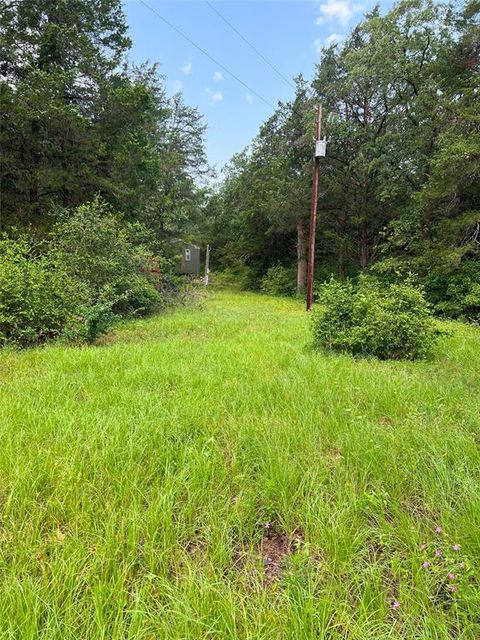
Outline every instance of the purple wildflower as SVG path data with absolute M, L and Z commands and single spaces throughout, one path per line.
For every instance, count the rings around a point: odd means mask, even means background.
M 400 606 L 400 602 L 396 600 L 394 601 L 393 601 L 392 605 L 391 605 L 393 609 L 398 609 Z
M 453 572 L 449 572 L 447 576 L 449 580 L 455 580 L 455 576 L 456 577 L 454 573 Z
M 427 549 L 427 545 L 426 543 L 422 543 L 422 545 L 420 547 L 421 550 L 423 551 Z
M 430 562 L 426 561 L 424 563 L 423 561 L 422 567 L 424 568 L 428 568 L 430 566 Z
M 435 557 L 441 557 L 442 553 L 440 549 L 436 549 L 435 552 Z
M 459 544 L 454 544 L 453 546 L 452 544 L 452 549 L 455 551 L 459 551 L 461 547 Z
M 442 532 L 442 528 L 440 527 L 436 527 L 435 532 L 437 534 L 443 533 Z
M 264 525 L 264 526 L 266 529 L 270 529 L 272 527 L 272 523 L 270 522 L 266 522 Z
M 449 591 L 453 592 L 457 592 L 458 591 L 458 587 L 455 585 L 448 585 L 448 587 Z

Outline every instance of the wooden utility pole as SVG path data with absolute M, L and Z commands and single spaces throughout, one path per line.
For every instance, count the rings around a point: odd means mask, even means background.
M 210 246 L 208 243 L 206 248 L 205 269 L 205 286 L 208 286 L 209 282 L 209 268 L 210 250 Z
M 322 110 L 321 104 L 317 108 L 315 146 L 313 160 L 313 174 L 311 200 L 310 225 L 308 262 L 307 276 L 306 308 L 309 312 L 313 303 L 313 290 L 314 268 L 315 246 L 316 220 L 317 216 L 318 191 L 319 179 L 319 164 L 320 156 L 325 154 L 325 145 L 323 145 L 323 154 L 319 147 L 321 132 Z

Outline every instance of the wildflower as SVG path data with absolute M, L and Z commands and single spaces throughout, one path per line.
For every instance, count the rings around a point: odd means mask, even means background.
M 456 576 L 455 575 L 453 572 L 449 572 L 447 576 L 449 580 L 454 580 Z
M 453 593 L 458 591 L 458 587 L 455 585 L 448 585 L 448 587 L 449 591 L 453 592 Z
M 393 609 L 398 609 L 400 606 L 400 602 L 396 600 L 394 601 L 393 601 L 392 605 L 391 605 Z
M 436 549 L 435 552 L 435 557 L 441 557 L 442 553 L 440 549 Z
M 443 533 L 442 532 L 442 528 L 440 527 L 436 527 L 435 532 L 437 534 Z
M 423 551 L 427 549 L 427 545 L 426 543 L 422 543 L 422 545 L 420 547 L 421 550 Z
M 266 529 L 270 529 L 272 527 L 272 523 L 270 522 L 266 522 L 264 525 L 264 526 Z
M 430 566 L 430 562 L 426 561 L 424 563 L 423 561 L 422 567 L 424 568 L 428 568 Z
M 459 566 L 461 569 L 465 569 L 466 568 L 466 564 L 464 562 L 460 562 L 459 565 Z
M 455 551 L 459 551 L 461 547 L 459 544 L 454 544 L 453 546 L 452 544 L 452 549 Z

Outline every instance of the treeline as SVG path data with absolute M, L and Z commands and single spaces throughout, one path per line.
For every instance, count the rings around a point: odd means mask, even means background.
M 298 291 L 305 287 L 306 259 L 315 105 L 321 102 L 324 114 L 322 132 L 328 141 L 326 157 L 321 159 L 317 238 L 316 277 L 319 282 L 333 275 L 341 280 L 365 271 L 387 282 L 401 281 L 408 275 L 422 285 L 438 312 L 453 317 L 480 318 L 480 57 L 479 2 L 475 0 L 457 7 L 427 0 L 405 0 L 382 17 L 377 7 L 354 28 L 345 42 L 324 49 L 312 82 L 299 77 L 294 101 L 280 105 L 263 126 L 251 146 L 230 161 L 223 184 L 209 203 L 209 228 L 216 268 L 229 272 L 246 287 L 283 288 L 287 293 L 296 282 Z
M 10 0 L 0 3 L 1 178 L 0 309 L 0 344 L 13 340 L 28 344 L 68 331 L 74 318 L 77 334 L 90 334 L 95 326 L 102 327 L 112 315 L 146 312 L 166 299 L 166 291 L 175 291 L 172 258 L 179 248 L 172 241 L 189 235 L 205 204 L 205 195 L 199 185 L 203 174 L 208 172 L 203 143 L 205 127 L 197 110 L 185 104 L 180 93 L 169 98 L 156 65 L 127 65 L 126 56 L 131 45 L 120 0 Z M 69 303 L 63 311 L 53 308 L 67 303 L 60 294 L 50 295 L 55 271 L 81 285 L 71 298 L 82 302 L 76 306 Z M 94 307 L 102 317 L 87 325 Z M 51 306 L 50 313 L 39 320 L 40 309 Z M 12 282 L 16 276 L 24 282 Z

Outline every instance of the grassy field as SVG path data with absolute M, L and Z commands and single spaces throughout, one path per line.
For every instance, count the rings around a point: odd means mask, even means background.
M 315 353 L 311 350 L 308 318 L 300 303 L 245 294 L 213 293 L 204 310 L 185 309 L 123 326 L 97 346 L 78 348 L 60 346 L 0 355 L 0 638 L 22 639 L 145 639 L 351 640 L 480 638 L 480 592 L 478 588 L 480 549 L 480 330 L 452 323 L 453 334 L 443 341 L 433 362 L 392 363 Z

